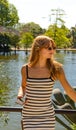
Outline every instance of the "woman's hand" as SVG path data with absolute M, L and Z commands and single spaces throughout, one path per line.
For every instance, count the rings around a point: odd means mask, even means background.
M 20 105 L 24 105 L 25 102 L 22 97 L 17 97 L 17 99 L 16 103 Z

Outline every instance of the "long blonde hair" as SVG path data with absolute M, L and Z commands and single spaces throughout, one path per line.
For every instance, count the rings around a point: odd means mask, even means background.
M 44 35 L 40 35 L 42 36 L 37 36 L 34 40 L 32 46 L 31 52 L 29 60 L 30 65 L 33 66 L 38 62 L 39 58 L 39 53 L 42 48 L 49 47 L 50 41 L 52 43 L 52 47 L 55 48 L 56 48 L 56 45 L 52 38 L 49 37 Z M 53 58 L 53 57 L 49 59 L 48 58 L 46 64 L 48 69 L 50 70 L 50 74 L 54 79 L 56 76 L 56 74 L 58 66 L 60 66 L 59 63 L 55 62 Z

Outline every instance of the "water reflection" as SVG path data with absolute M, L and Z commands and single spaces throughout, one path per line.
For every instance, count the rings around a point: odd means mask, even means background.
M 23 64 L 27 63 L 27 61 L 28 57 L 26 55 L 24 51 L 19 51 L 16 56 L 12 54 L 11 56 L 0 56 L 0 105 L 18 106 L 15 102 L 16 100 L 18 89 L 20 85 L 21 81 L 21 73 L 20 75 L 21 68 Z M 56 54 L 55 58 L 64 65 L 64 69 L 66 73 L 67 78 L 72 85 L 73 86 L 75 86 L 76 84 L 76 52 L 60 51 L 59 50 Z M 1 130 L 5 130 L 6 129 L 10 130 L 10 126 L 11 128 L 11 130 L 13 130 L 13 126 L 16 130 L 18 130 L 22 129 L 20 127 L 20 119 L 21 115 L 17 113 L 18 114 L 13 114 L 15 116 L 12 116 L 12 113 L 10 114 L 9 115 L 10 118 L 12 117 L 9 122 L 9 125 L 8 126 L 4 126 L 1 122 L 1 127 L 0 125 Z M 56 82 L 55 87 L 60 87 L 61 89 L 61 86 L 58 82 L 57 84 Z M 60 126 L 60 128 L 58 126 L 58 130 L 61 129 L 64 130 L 64 128 Z
M 0 56 L 0 97 L 1 95 L 0 105 L 6 105 L 7 103 L 11 105 L 13 103 L 9 102 L 8 101 L 9 97 L 11 101 L 12 98 L 13 99 L 14 96 L 16 96 L 17 87 L 20 85 L 20 79 L 21 81 L 20 74 L 21 67 L 26 61 L 26 56 L 24 52 L 20 52 L 20 53 L 18 52 L 16 56 L 14 55 L 6 57 L 8 56 Z M 6 102 L 5 100 L 6 97 Z

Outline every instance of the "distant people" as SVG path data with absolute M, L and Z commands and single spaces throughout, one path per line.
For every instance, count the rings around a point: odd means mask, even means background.
M 42 36 L 37 36 L 34 40 L 33 45 L 32 43 L 32 48 L 29 61 L 27 64 L 22 66 L 21 72 L 22 76 L 22 80 L 21 87 L 19 91 L 17 99 L 18 98 L 20 101 L 25 96 L 26 97 L 24 102 L 21 101 L 22 102 L 23 106 L 22 112 L 22 116 L 23 130 L 55 130 L 55 114 L 53 106 L 51 97 L 54 84 L 55 80 L 59 80 L 69 97 L 75 102 L 76 102 L 76 93 L 69 83 L 68 82 L 65 76 L 65 74 L 62 66 L 63 65 L 58 62 L 54 60 L 54 54 L 56 50 L 56 46 L 54 41 L 49 37 L 48 36 L 40 35 Z

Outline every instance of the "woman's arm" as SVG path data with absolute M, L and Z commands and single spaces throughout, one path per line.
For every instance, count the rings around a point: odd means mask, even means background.
M 57 77 L 60 82 L 65 90 L 68 96 L 75 102 L 76 102 L 76 92 L 71 86 L 68 82 L 65 75 L 63 68 L 61 67 L 59 71 L 59 73 Z
M 21 71 L 22 80 L 21 83 L 21 88 L 20 86 L 18 94 L 17 98 L 21 98 L 24 97 L 26 88 L 26 66 L 22 66 Z

